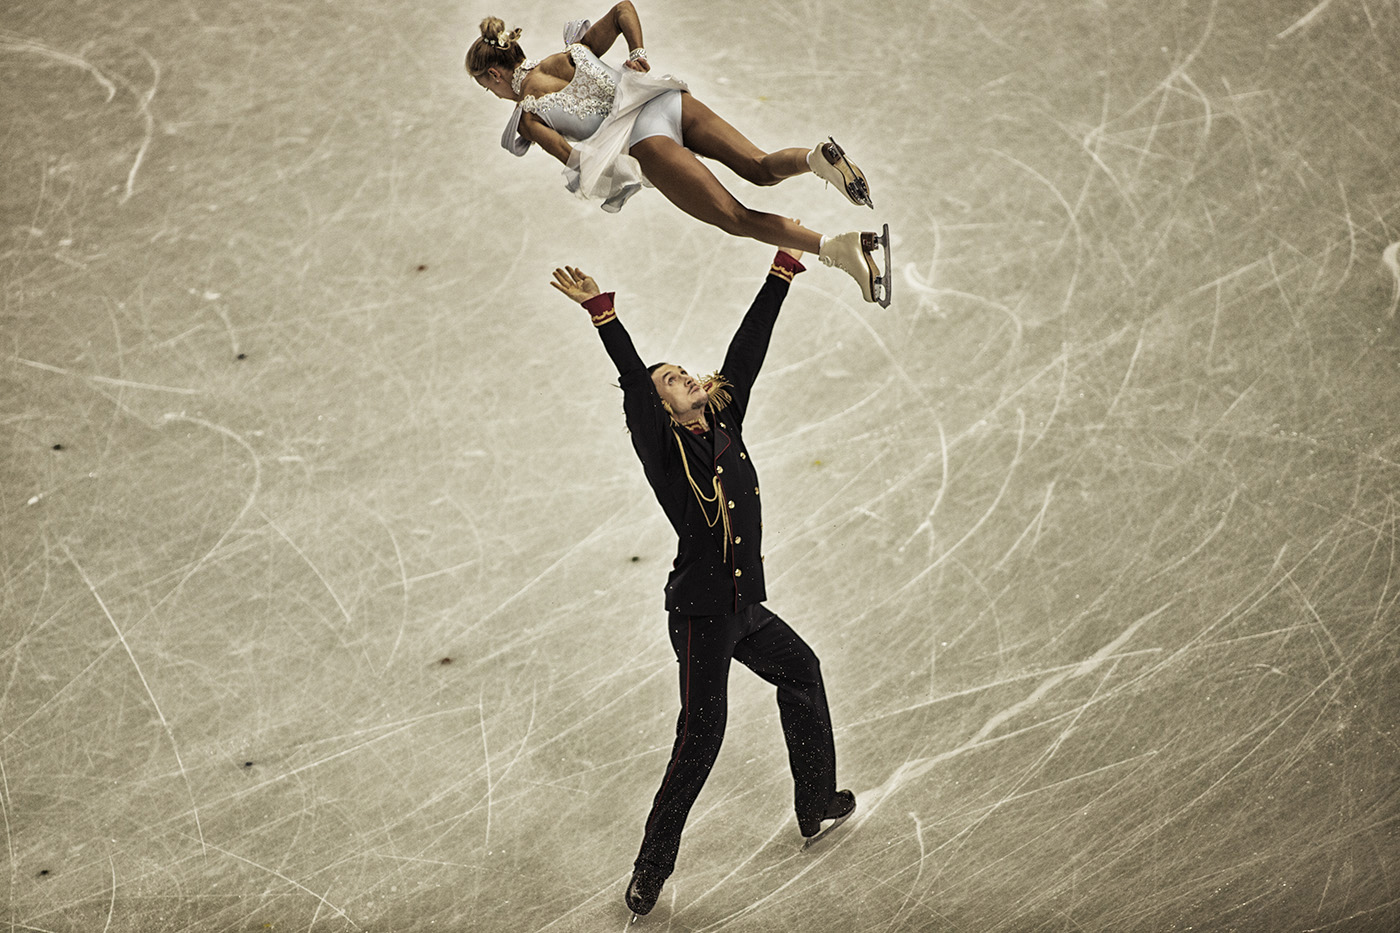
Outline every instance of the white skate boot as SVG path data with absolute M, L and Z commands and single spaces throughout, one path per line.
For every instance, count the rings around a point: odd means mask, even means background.
M 867 206 L 873 209 L 867 182 L 862 172 L 846 158 L 843 149 L 829 136 L 829 141 L 820 144 L 808 153 L 807 160 L 809 167 L 817 176 L 838 187 L 853 204 Z
M 871 232 L 852 232 L 828 238 L 819 253 L 820 262 L 844 270 L 857 281 L 867 302 L 877 303 L 882 307 L 888 307 L 891 299 L 891 290 L 889 228 L 885 223 L 881 236 Z M 880 271 L 871 255 L 877 245 L 884 245 L 884 274 Z

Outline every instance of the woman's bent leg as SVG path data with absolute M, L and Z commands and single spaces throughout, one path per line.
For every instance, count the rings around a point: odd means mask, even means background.
M 639 141 L 631 147 L 630 154 L 637 159 L 648 180 L 669 200 L 688 214 L 735 236 L 752 238 L 771 245 L 817 253 L 820 248 L 820 235 L 791 219 L 747 208 L 730 194 L 707 167 L 689 150 L 664 136 L 654 136 Z
M 763 186 L 775 184 L 787 178 L 812 171 L 807 160 L 809 150 L 802 148 L 787 148 L 770 153 L 763 151 L 701 101 L 687 93 L 682 95 L 682 135 L 685 146 L 698 155 L 717 160 L 751 183 Z

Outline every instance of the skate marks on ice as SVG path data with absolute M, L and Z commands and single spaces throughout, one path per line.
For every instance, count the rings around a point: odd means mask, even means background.
M 1094 706 L 1135 686 L 1163 664 L 1157 665 L 1144 674 L 1105 690 L 1104 686 L 1122 659 L 1159 654 L 1162 648 L 1123 650 L 1141 629 L 1173 608 L 1169 601 L 1133 621 L 1111 641 L 1080 662 L 1047 671 L 1033 672 L 976 687 L 953 696 L 993 689 L 1020 680 L 1045 677 L 1027 696 L 991 716 L 976 733 L 956 748 L 932 756 L 903 763 L 881 785 L 856 791 L 857 810 L 792 852 L 758 871 L 762 875 L 801 860 L 802 867 L 785 881 L 755 901 L 699 929 L 703 931 L 716 930 L 779 901 L 830 858 L 845 850 L 847 843 L 859 845 L 859 831 L 898 793 L 913 786 L 939 765 L 969 752 L 1033 733 L 1055 723 L 1064 723 L 1049 745 L 1033 758 L 1013 787 L 952 838 L 930 853 L 925 847 L 922 824 L 916 812 L 907 814 L 915 825 L 920 851 L 919 872 L 930 855 L 960 839 L 1003 806 L 1026 795 L 1018 792 L 1054 756 L 1061 743 L 1072 734 L 1081 716 Z M 1035 707 L 1059 686 L 1095 673 L 1109 665 L 1086 701 L 1053 716 L 998 735 L 999 728 Z M 774 832 L 718 882 L 690 902 L 691 907 L 745 872 L 761 852 L 768 851 L 781 835 L 792 831 L 791 820 L 785 819 Z M 1185 554 L 1153 574 L 1153 578 L 1171 573 L 1205 549 L 1225 525 L 1232 510 L 1227 506 L 1216 525 Z M 1137 767 L 1157 754 L 1149 751 L 1067 779 L 1073 782 L 1125 766 Z M 815 848 L 810 846 L 844 824 L 844 830 Z M 909 707 L 879 716 L 883 719 L 917 708 Z M 1211 625 L 1197 634 L 1196 642 L 1215 628 Z M 1173 652 L 1173 659 L 1190 649 L 1188 644 Z M 837 731 L 843 732 L 865 723 L 857 723 Z M 930 702 L 940 702 L 953 698 L 946 695 Z M 1041 786 L 1027 793 L 1038 793 L 1048 789 Z
M 1400 305 L 1400 240 L 1389 245 L 1382 253 L 1382 261 L 1392 276 L 1392 299 L 1386 314 L 1387 319 L 1395 319 L 1397 309 Z
M 1121 687 L 1101 694 L 1102 680 L 1085 703 L 1050 718 L 992 738 L 993 734 L 1005 723 L 1034 707 L 1060 684 L 1090 675 L 1110 663 L 1105 681 L 1119 659 L 1144 652 L 1119 653 L 1141 628 L 1164 613 L 1171 605 L 1165 604 L 1134 621 L 1112 641 L 1081 662 L 1052 672 L 1026 697 L 989 718 L 976 734 L 955 749 L 900 765 L 885 782 L 875 787 L 856 791 L 857 809 L 849 817 L 839 820 L 786 857 L 762 870 L 771 872 L 800 859 L 805 864 L 788 879 L 752 903 L 698 929 L 703 933 L 720 929 L 741 918 L 760 911 L 771 902 L 776 902 L 849 844 L 860 845 L 858 833 L 888 801 L 942 763 L 971 751 L 1036 731 L 1048 724 L 1069 719 L 1051 743 L 1027 768 L 1012 790 L 944 845 L 952 844 L 1006 803 L 1018 799 L 1017 791 L 1054 755 L 1058 745 L 1072 733 L 1081 715 L 1094 705 L 1117 692 Z M 739 875 L 785 831 L 791 831 L 791 820 L 787 821 L 726 876 L 694 900 L 699 901 Z M 920 849 L 920 872 L 932 852 L 926 851 L 921 820 L 911 812 Z M 1093 774 L 1127 765 L 1138 765 L 1156 754 L 1150 751 L 1096 770 Z M 1070 780 L 1082 779 L 1091 775 L 1083 773 Z
M 87 58 L 101 40 L 93 40 L 86 43 L 76 55 L 30 38 L 0 32 L 0 54 L 32 59 L 37 58 L 86 72 L 101 86 L 105 93 L 104 106 L 111 103 L 117 95 L 119 87 L 129 92 L 136 100 L 136 112 L 142 120 L 143 135 L 130 164 L 118 203 L 126 203 L 133 195 L 138 174 L 146 158 L 154 136 L 155 122 L 150 107 L 159 87 L 162 74 L 160 63 L 145 49 L 137 46 L 134 51 L 141 56 L 150 72 L 149 87 L 139 91 L 135 83 L 116 71 L 108 73 Z

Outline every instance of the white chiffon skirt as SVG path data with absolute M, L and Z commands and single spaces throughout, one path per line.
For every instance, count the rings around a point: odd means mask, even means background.
M 602 201 L 601 207 L 607 212 L 617 212 L 629 198 L 643 187 L 653 187 L 645 177 L 638 162 L 626 152 L 634 142 L 655 135 L 666 135 L 681 144 L 679 92 L 687 90 L 686 83 L 670 76 L 653 77 L 646 73 L 623 69 L 617 86 L 611 111 L 593 135 L 574 144 L 570 158 L 563 172 L 567 188 L 581 198 Z

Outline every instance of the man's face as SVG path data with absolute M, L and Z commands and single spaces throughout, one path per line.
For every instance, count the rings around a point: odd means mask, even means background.
M 653 382 L 659 395 L 669 406 L 672 413 L 681 418 L 701 411 L 708 402 L 708 395 L 699 381 L 689 374 L 682 368 L 673 364 L 664 364 L 652 373 Z

